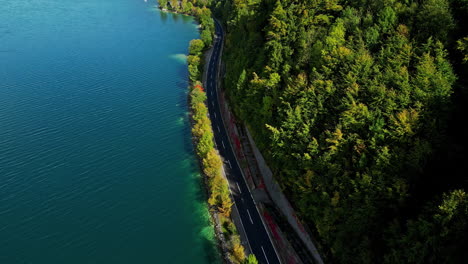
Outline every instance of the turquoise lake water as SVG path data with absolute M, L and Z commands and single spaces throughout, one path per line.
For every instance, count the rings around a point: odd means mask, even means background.
M 195 158 L 190 139 L 186 95 L 188 80 L 185 58 L 189 41 L 199 36 L 194 19 L 186 16 L 161 13 L 155 9 L 156 1 L 130 0 L 25 0 L 21 1 L 1 1 L 0 8 L 0 263 L 203 263 L 212 263 L 218 261 Z

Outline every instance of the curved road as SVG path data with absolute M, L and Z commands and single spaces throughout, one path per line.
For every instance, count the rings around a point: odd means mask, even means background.
M 254 253 L 259 263 L 270 264 L 276 264 L 280 262 L 260 216 L 258 210 L 246 183 L 229 142 L 227 133 L 222 120 L 217 94 L 217 84 L 216 80 L 219 74 L 218 69 L 224 35 L 222 28 L 215 19 L 216 35 L 208 67 L 206 82 L 206 88 L 208 100 L 208 109 L 213 128 L 216 145 L 224 161 L 225 172 L 231 187 L 230 190 L 239 213 L 241 221 L 249 242 L 252 253 Z

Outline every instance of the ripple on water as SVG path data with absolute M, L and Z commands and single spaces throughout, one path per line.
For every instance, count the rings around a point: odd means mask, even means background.
M 2 16 L 0 54 L 0 171 L 0 263 L 196 263 L 212 263 L 215 246 L 203 242 L 212 240 L 207 210 L 191 146 L 187 110 L 187 81 L 186 55 L 188 42 L 199 35 L 191 18 L 174 15 L 163 16 L 160 12 L 146 12 L 155 5 L 141 1 L 113 0 L 91 1 L 60 1 L 38 0 L 34 1 L 12 1 L 0 6 Z

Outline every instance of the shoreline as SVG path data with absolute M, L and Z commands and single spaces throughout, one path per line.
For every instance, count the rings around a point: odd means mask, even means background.
M 241 260 L 237 255 L 235 243 L 232 238 L 239 235 L 231 215 L 226 217 L 220 210 L 220 206 L 215 204 L 211 204 L 210 200 L 214 191 L 212 185 L 213 177 L 204 172 L 208 168 L 204 163 L 204 157 L 197 152 L 199 145 L 200 139 L 194 134 L 193 130 L 197 123 L 194 117 L 197 114 L 193 106 L 193 101 L 194 97 L 193 93 L 200 84 L 204 84 L 207 71 L 207 62 L 211 58 L 213 46 L 215 38 L 213 38 L 209 46 L 204 48 L 202 52 L 199 56 L 200 60 L 200 68 L 203 69 L 196 81 L 191 80 L 189 72 L 189 82 L 187 98 L 187 104 L 190 123 L 190 128 L 191 138 L 201 175 L 204 195 L 205 195 L 208 209 L 210 216 L 210 223 L 213 228 L 216 241 L 216 247 L 220 256 L 220 260 L 224 263 L 232 264 L 241 263 L 246 259 L 244 247 L 237 242 L 242 252 Z M 197 21 L 197 27 L 200 31 L 203 27 L 198 17 L 191 14 L 174 10 L 162 8 L 160 6 L 156 7 L 162 12 L 190 16 L 194 17 Z M 225 224 L 234 224 L 234 228 L 228 238 L 222 228 L 226 229 Z M 210 132 L 213 133 L 211 121 L 209 121 Z M 215 147 L 213 149 L 219 158 L 219 154 Z M 206 99 L 202 104 L 207 107 Z M 220 172 L 224 171 L 221 163 Z M 232 205 L 229 205 L 229 212 L 232 208 Z M 227 180 L 224 185 L 229 186 Z M 191 55 L 189 50 L 187 57 Z M 233 203 L 229 199 L 228 203 Z M 203 91 L 203 85 L 200 90 Z M 189 64 L 187 60 L 187 68 Z

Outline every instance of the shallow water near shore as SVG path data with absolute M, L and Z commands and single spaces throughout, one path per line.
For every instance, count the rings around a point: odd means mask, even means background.
M 187 94 L 188 76 L 185 58 L 190 40 L 198 37 L 197 26 L 191 17 L 161 12 L 155 8 L 156 2 L 129 0 L 86 0 L 82 1 L 62 0 L 6 1 L 0 7 L 0 263 L 216 263 L 220 261 L 215 248 L 213 233 L 200 181 L 199 170 L 192 148 L 187 111 Z

